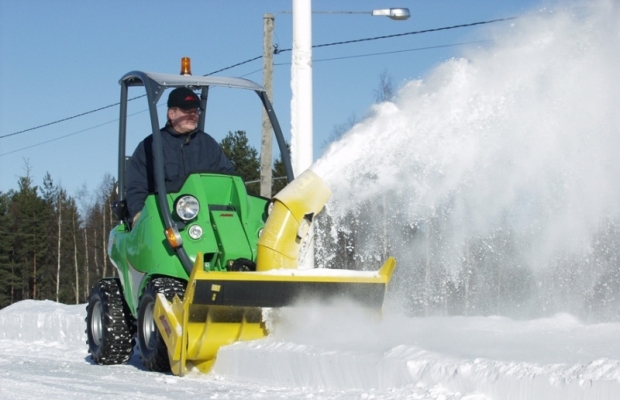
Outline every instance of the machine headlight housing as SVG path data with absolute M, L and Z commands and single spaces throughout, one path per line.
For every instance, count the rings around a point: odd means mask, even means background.
M 188 234 L 191 238 L 196 240 L 201 238 L 203 234 L 203 230 L 201 226 L 197 225 L 191 225 L 188 230 Z
M 273 210 L 274 206 L 275 200 L 272 200 L 267 203 L 267 207 L 266 210 L 267 216 L 270 216 Z
M 198 215 L 200 208 L 199 201 L 193 196 L 189 195 L 185 195 L 177 198 L 175 205 L 175 209 L 176 213 L 181 220 L 188 221 L 194 219 Z

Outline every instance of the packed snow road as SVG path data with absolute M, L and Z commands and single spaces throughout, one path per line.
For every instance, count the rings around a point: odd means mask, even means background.
M 535 399 L 618 399 L 620 395 L 620 323 L 586 325 L 566 314 L 547 319 L 519 321 L 499 317 L 408 318 L 387 315 L 382 322 L 365 320 L 362 312 L 353 309 L 333 310 L 310 308 L 304 311 L 284 312 L 281 318 L 285 323 L 269 339 L 245 343 L 237 343 L 221 349 L 213 372 L 207 375 L 192 374 L 182 378 L 144 370 L 136 353 L 126 366 L 99 366 L 91 363 L 85 343 L 84 305 L 69 306 L 47 301 L 24 301 L 0 310 L 0 398 L 23 399 L 110 399 L 129 395 L 136 399 L 184 399 L 198 396 L 209 399 L 440 399 L 444 400 Z

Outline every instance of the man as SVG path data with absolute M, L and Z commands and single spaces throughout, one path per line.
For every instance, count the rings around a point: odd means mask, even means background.
M 211 136 L 197 129 L 197 125 L 200 113 L 200 99 L 190 88 L 181 87 L 175 89 L 170 93 L 167 104 L 167 123 L 161 130 L 166 190 L 172 193 L 180 190 L 187 177 L 194 172 L 213 172 L 234 173 L 233 166 L 226 157 L 219 145 Z M 126 190 L 127 209 L 135 224 L 144 205 L 147 195 L 156 191 L 153 157 L 153 138 L 150 134 L 137 147 L 131 159 L 127 174 Z

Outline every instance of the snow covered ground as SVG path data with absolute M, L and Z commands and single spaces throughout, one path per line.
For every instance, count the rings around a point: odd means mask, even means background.
M 380 322 L 353 308 L 329 308 L 285 309 L 280 316 L 282 322 L 271 337 L 256 342 L 237 343 L 221 349 L 213 371 L 207 375 L 191 374 L 183 378 L 144 370 L 138 356 L 134 355 L 126 366 L 99 366 L 91 363 L 85 342 L 85 305 L 65 305 L 47 301 L 22 301 L 0 311 L 0 399 L 108 399 L 130 396 L 135 399 L 184 399 L 198 396 L 205 399 L 455 399 L 601 400 L 620 398 L 620 323 L 585 324 L 566 314 L 557 315 L 552 318 L 522 321 L 499 317 L 445 317 L 409 318 L 386 314 Z
M 619 8 L 616 1 L 602 0 L 568 12 L 550 12 L 533 20 L 510 24 L 508 37 L 499 40 L 498 50 L 474 51 L 469 59 L 456 59 L 443 64 L 426 81 L 413 81 L 401 88 L 400 101 L 378 105 L 375 118 L 359 124 L 329 151 L 315 171 L 329 183 L 337 202 L 330 209 L 345 216 L 353 203 L 375 198 L 382 202 L 385 193 L 401 193 L 402 203 L 390 205 L 415 222 L 441 209 L 444 197 L 452 204 L 461 204 L 444 228 L 447 249 L 441 264 L 449 264 L 459 240 L 477 240 L 509 228 L 512 236 L 521 233 L 530 246 L 511 249 L 503 260 L 490 245 L 487 259 L 495 259 L 500 266 L 518 263 L 544 268 L 543 255 L 569 246 L 569 254 L 586 255 L 558 270 L 558 310 L 578 310 L 584 303 L 583 299 L 566 300 L 565 294 L 590 293 L 575 285 L 599 280 L 603 288 L 617 272 L 616 241 L 592 256 L 590 244 L 598 241 L 595 228 L 617 218 L 618 180 L 618 92 L 617 67 L 620 61 Z M 84 305 L 69 306 L 47 301 L 24 301 L 0 310 L 0 399 L 278 399 L 603 400 L 620 399 L 620 322 L 588 324 L 567 313 L 547 318 L 516 320 L 504 316 L 404 317 L 389 306 L 381 321 L 354 307 L 329 308 L 310 303 L 308 308 L 282 309 L 270 337 L 256 342 L 236 343 L 221 349 L 211 374 L 192 373 L 183 378 L 146 371 L 136 353 L 126 366 L 94 366 L 87 354 Z M 391 241 L 393 249 L 403 249 L 399 271 L 404 282 L 416 282 L 415 249 L 406 237 Z M 393 297 L 414 296 L 421 285 L 402 284 Z M 380 255 L 383 239 L 364 249 Z M 613 275 L 594 275 L 604 265 Z M 496 300 L 480 290 L 483 303 Z M 372 179 L 372 184 L 359 184 L 360 175 Z M 615 298 L 611 291 L 609 297 L 601 296 L 613 307 Z M 460 246 L 468 253 L 459 257 L 469 259 L 471 246 Z M 612 261 L 598 265 L 597 257 Z M 546 309 L 534 299 L 533 306 Z

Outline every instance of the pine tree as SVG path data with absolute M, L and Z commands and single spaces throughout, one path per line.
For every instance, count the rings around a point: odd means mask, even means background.
M 44 200 L 37 195 L 38 188 L 33 183 L 27 168 L 27 175 L 19 178 L 18 184 L 19 190 L 15 192 L 11 200 L 11 212 L 15 215 L 14 226 L 14 253 L 15 273 L 20 279 L 20 287 L 16 288 L 14 300 L 29 299 L 40 299 L 39 284 L 48 271 L 44 269 L 48 239 L 47 212 L 47 206 Z
M 60 302 L 77 304 L 79 300 L 78 288 L 80 284 L 80 273 L 83 273 L 80 265 L 83 259 L 83 254 L 79 251 L 82 237 L 79 220 L 79 215 L 75 201 L 73 198 L 67 196 L 63 200 L 61 207 L 62 219 L 61 242 L 61 255 L 59 265 L 58 278 L 60 283 L 58 296 Z M 60 190 L 64 195 L 64 190 Z
M 227 136 L 222 140 L 220 144 L 225 154 L 232 164 L 236 173 L 240 175 L 246 184 L 247 192 L 256 196 L 260 194 L 260 162 L 257 150 L 249 145 L 245 130 L 244 132 L 239 130 L 234 132 L 229 132 Z
M 15 286 L 19 283 L 18 276 L 15 275 L 15 267 L 12 260 L 13 244 L 10 239 L 13 235 L 14 217 L 10 211 L 10 204 L 11 192 L 5 194 L 0 192 L 0 233 L 4 239 L 0 241 L 0 309 L 13 303 L 13 295 Z
M 42 197 L 46 207 L 46 216 L 47 236 L 46 240 L 48 249 L 45 265 L 46 273 L 41 276 L 40 292 L 42 293 L 42 298 L 51 298 L 59 302 L 58 296 L 60 280 L 59 279 L 62 237 L 61 232 L 63 224 L 62 217 L 62 208 L 58 206 L 63 204 L 65 195 L 63 191 L 55 185 L 48 171 L 43 180 Z

